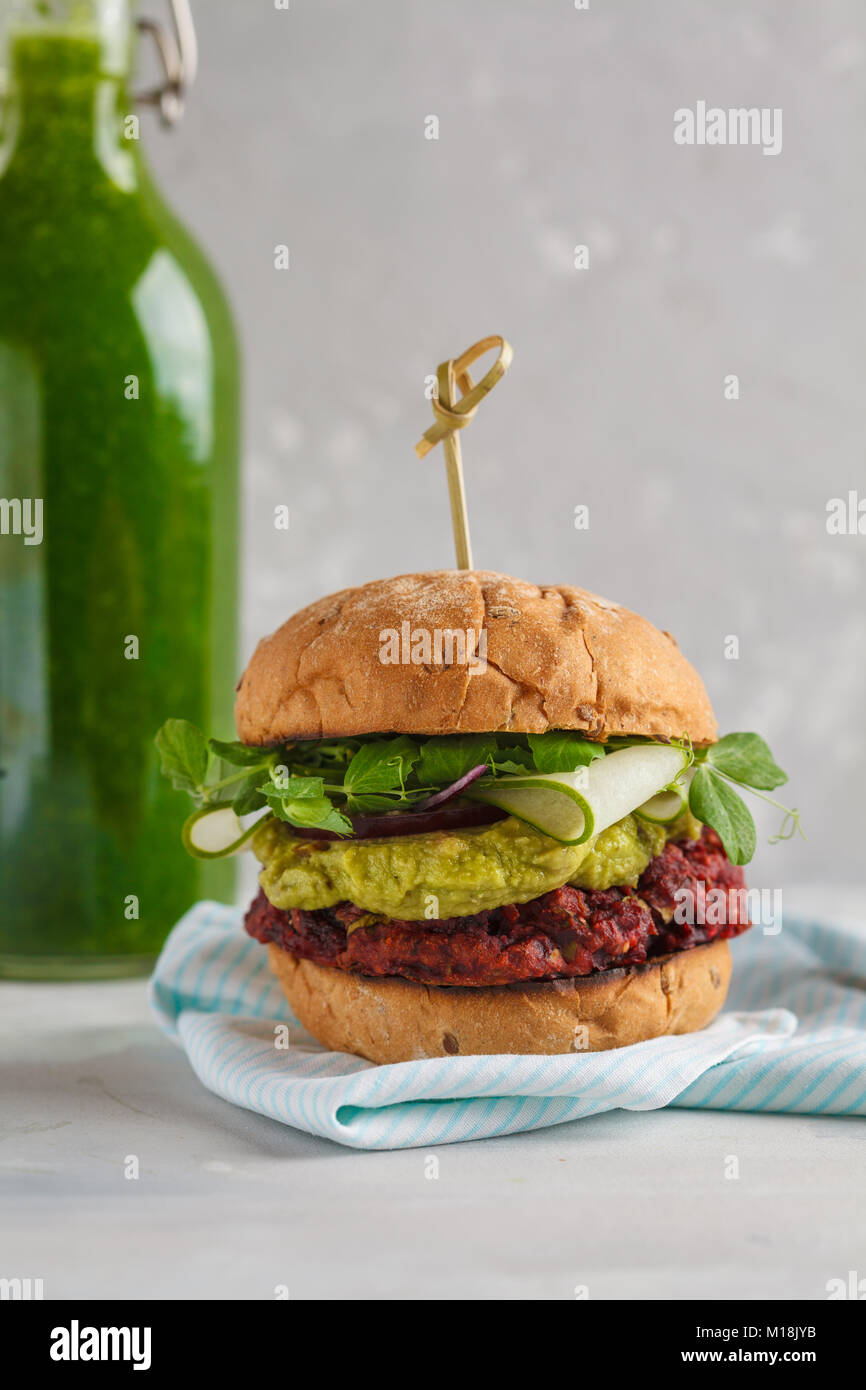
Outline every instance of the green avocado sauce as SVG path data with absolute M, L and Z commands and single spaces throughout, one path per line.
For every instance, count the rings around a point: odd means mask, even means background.
M 169 712 L 230 737 L 236 602 L 236 359 L 232 325 L 221 291 L 199 250 L 159 199 L 143 167 L 138 140 L 124 134 L 131 105 L 121 80 L 103 74 L 98 39 L 50 31 L 20 34 L 11 41 L 11 78 L 0 129 L 0 495 L 43 499 L 43 543 L 25 546 L 22 536 L 3 535 L 0 551 L 5 606 L 0 664 L 4 749 L 1 791 L 4 925 L 0 931 L 0 973 L 38 973 L 38 959 L 63 958 L 66 974 L 104 957 L 106 973 L 124 973 L 124 959 L 153 957 L 175 919 L 200 896 L 231 896 L 232 865 L 200 865 L 177 850 L 185 800 L 160 777 L 152 736 Z
M 346 900 L 383 916 L 413 920 L 467 915 L 508 904 L 528 901 L 567 883 L 594 890 L 635 883 L 652 858 L 660 853 L 668 839 L 697 838 L 701 827 L 687 811 L 669 826 L 654 825 L 630 815 L 580 846 L 562 845 L 512 817 L 486 827 L 376 840 L 314 841 L 293 836 L 289 825 L 274 819 L 265 822 L 252 840 L 253 848 L 263 867 L 259 880 L 268 899 L 277 907 L 314 910 Z

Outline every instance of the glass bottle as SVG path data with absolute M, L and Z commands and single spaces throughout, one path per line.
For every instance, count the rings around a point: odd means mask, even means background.
M 232 866 L 192 862 L 178 845 L 186 800 L 161 777 L 152 737 L 165 717 L 185 717 L 213 734 L 232 738 L 231 701 L 236 672 L 238 383 L 236 342 L 230 312 L 207 260 L 159 196 L 145 167 L 130 84 L 134 33 L 128 0 L 0 1 L 0 392 L 0 975 L 32 978 L 94 978 L 146 972 L 173 922 L 200 896 L 232 899 Z

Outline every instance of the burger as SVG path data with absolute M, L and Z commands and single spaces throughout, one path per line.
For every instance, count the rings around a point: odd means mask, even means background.
M 535 585 L 491 571 L 413 573 L 340 591 L 301 610 L 258 645 L 236 689 L 237 742 L 210 740 L 185 720 L 169 720 L 157 737 L 165 772 L 198 803 L 182 832 L 189 852 L 206 858 L 251 848 L 261 864 L 259 892 L 245 915 L 245 930 L 263 945 L 295 1017 L 324 1047 L 382 1063 L 473 1054 L 550 1054 L 609 1049 L 705 1027 L 723 1006 L 731 972 L 729 941 L 751 925 L 743 867 L 755 851 L 755 825 L 740 793 L 748 788 L 762 795 L 787 780 L 757 733 L 732 733 L 721 739 L 704 685 L 671 636 L 635 613 L 577 587 Z

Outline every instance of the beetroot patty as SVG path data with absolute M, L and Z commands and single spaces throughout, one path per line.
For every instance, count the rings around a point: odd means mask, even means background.
M 558 977 L 582 976 L 616 966 L 640 964 L 649 958 L 739 934 L 750 925 L 735 891 L 744 887 L 743 871 L 729 862 L 716 833 L 705 826 L 699 841 L 669 842 L 643 873 L 636 886 L 594 892 L 566 886 L 533 900 L 458 918 L 410 921 L 377 917 L 348 902 L 315 911 L 278 909 L 260 891 L 245 917 L 246 930 L 261 942 L 272 942 L 296 956 L 336 968 L 372 976 L 397 976 L 431 985 L 487 986 Z M 680 924 L 673 920 L 677 890 L 695 891 L 699 882 L 706 893 L 719 888 L 728 894 L 724 924 Z

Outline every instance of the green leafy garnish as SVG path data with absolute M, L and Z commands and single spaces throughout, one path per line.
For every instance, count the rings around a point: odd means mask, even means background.
M 718 833 L 729 859 L 735 864 L 742 865 L 750 861 L 755 851 L 756 833 L 753 819 L 745 803 L 724 778 L 712 767 L 705 764 L 698 768 L 691 782 L 689 796 L 689 807 L 698 820 L 713 827 Z
M 750 787 L 771 790 L 787 782 L 787 776 L 775 762 L 765 741 L 756 733 L 730 733 L 706 750 L 706 760 L 725 776 L 734 781 Z
M 237 816 L 247 815 L 264 808 L 267 803 L 265 793 L 262 788 L 262 772 L 260 768 L 252 768 L 241 781 L 233 785 L 231 805 Z
M 753 857 L 756 844 L 756 833 L 752 816 L 733 784 L 747 788 L 762 799 L 783 810 L 784 818 L 780 832 L 770 840 L 772 844 L 797 832 L 806 837 L 800 822 L 800 813 L 765 795 L 764 790 L 777 788 L 787 781 L 787 774 L 775 763 L 767 743 L 758 734 L 739 732 L 726 735 L 708 748 L 694 750 L 695 771 L 689 787 L 689 807 L 696 818 L 716 830 L 728 857 L 734 864 L 743 865 Z
M 526 746 L 505 740 L 497 740 L 497 745 L 492 755 L 491 766 L 493 775 L 518 775 L 526 771 L 532 771 L 536 769 L 532 752 L 527 742 Z
M 209 749 L 223 760 L 233 766 L 254 767 L 261 765 L 263 759 L 269 750 L 256 746 L 245 745 L 239 742 L 225 742 L 215 739 L 209 739 L 208 744 Z
M 346 771 L 344 785 L 350 802 L 370 793 L 395 792 L 404 793 L 408 776 L 419 755 L 418 745 L 408 738 L 402 736 L 379 743 L 372 743 L 361 746 L 351 760 Z
M 298 790 L 297 783 L 305 779 L 290 779 L 289 786 L 284 790 L 272 785 L 264 794 L 267 805 L 278 818 L 302 828 L 324 829 L 343 834 L 352 834 L 351 822 L 335 808 L 330 798 L 322 794 L 306 793 Z
M 732 863 L 745 864 L 755 850 L 755 825 L 736 788 L 746 788 L 784 811 L 785 819 L 776 840 L 802 831 L 798 814 L 764 794 L 787 781 L 764 740 L 754 733 L 730 733 L 709 748 L 694 749 L 687 735 L 681 740 L 618 738 L 601 745 L 574 731 L 553 731 L 543 734 L 477 734 L 419 737 L 376 735 L 301 741 L 268 748 L 210 739 L 187 720 L 168 720 L 155 738 L 164 774 L 199 807 L 187 823 L 185 842 L 195 854 L 190 827 L 206 811 L 230 806 L 238 817 L 262 812 L 300 828 L 353 835 L 352 816 L 393 811 L 411 811 L 435 792 L 447 788 L 478 766 L 486 769 L 474 785 L 477 791 L 494 786 L 500 777 L 573 772 L 622 747 L 648 742 L 675 743 L 685 752 L 690 775 L 689 806 L 696 818 L 716 830 Z
M 570 772 L 581 766 L 586 766 L 596 758 L 604 755 L 604 749 L 602 745 L 590 742 L 576 733 L 568 731 L 556 731 L 539 735 L 528 734 L 527 739 L 533 758 L 536 770 L 543 773 Z
M 421 741 L 416 773 L 420 783 L 434 787 L 444 787 L 458 780 L 476 766 L 486 763 L 492 764 L 498 741 L 494 735 L 482 735 L 431 736 Z
M 483 734 L 410 738 L 406 736 L 370 736 L 301 741 L 269 748 L 206 738 L 193 724 L 183 720 L 168 720 L 156 737 L 163 771 L 177 788 L 189 794 L 200 809 L 212 810 L 229 805 L 239 817 L 262 811 L 295 826 L 352 835 L 351 815 L 410 810 L 438 790 L 448 787 L 480 764 L 487 767 L 483 782 L 517 773 L 576 768 L 604 754 L 604 748 L 573 733 L 559 732 L 536 736 Z
M 198 728 L 186 720 L 172 718 L 164 724 L 156 736 L 155 742 L 161 758 L 161 769 L 164 775 L 169 777 L 174 787 L 197 796 L 206 777 L 208 764 L 208 747 L 204 736 Z
M 198 728 L 186 720 L 173 719 L 167 721 L 156 735 L 155 742 L 160 755 L 162 771 L 175 787 L 188 793 L 198 805 L 211 808 L 229 804 L 239 816 L 262 808 L 265 804 L 262 788 L 271 768 L 277 761 L 277 750 L 206 739 Z M 222 764 L 227 764 L 234 770 L 223 776 Z

